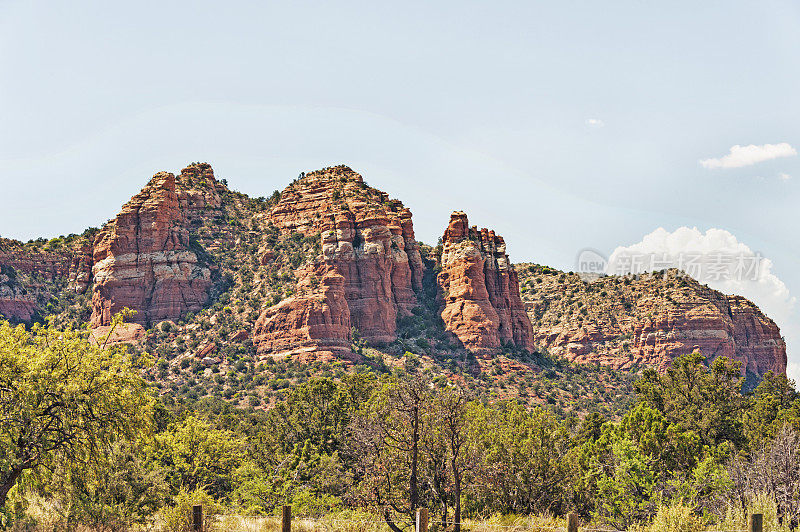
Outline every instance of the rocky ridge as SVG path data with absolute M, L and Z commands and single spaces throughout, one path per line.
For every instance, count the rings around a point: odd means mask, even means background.
M 16 275 L 9 270 L 5 270 L 0 275 L 0 315 L 14 322 L 30 322 L 37 313 L 37 299 L 36 294 L 21 286 L 16 281 Z
M 69 243 L 62 243 L 60 239 L 55 239 L 59 245 L 41 240 L 42 248 L 34 246 L 25 246 L 16 241 L 0 238 L 0 315 L 16 322 L 29 322 L 40 315 L 44 308 L 59 290 L 65 289 L 71 292 L 84 293 L 91 277 L 90 238 L 86 235 L 74 235 Z M 48 244 L 52 244 L 57 249 L 50 249 Z
M 193 163 L 176 175 L 159 172 L 107 226 L 77 235 L 24 243 L 0 240 L 0 313 L 22 322 L 50 315 L 62 324 L 94 323 L 94 337 L 104 339 L 111 314 L 126 305 L 138 311 L 136 321 L 114 332 L 110 342 L 131 343 L 133 352 L 150 351 L 158 362 L 149 374 L 164 394 L 193 398 L 210 395 L 253 406 L 265 404 L 290 384 L 313 374 L 341 376 L 345 371 L 420 366 L 443 379 L 464 380 L 501 397 L 548 405 L 564 411 L 586 412 L 597 407 L 620 409 L 638 370 L 645 364 L 664 369 L 674 357 L 697 346 L 709 357 L 724 355 L 740 360 L 752 382 L 768 371 L 785 371 L 785 347 L 776 326 L 746 299 L 716 293 L 689 280 L 669 279 L 670 287 L 650 279 L 602 278 L 588 284 L 578 277 L 536 265 L 511 266 L 502 237 L 489 230 L 470 226 L 465 213 L 453 213 L 440 245 L 433 247 L 416 242 L 411 212 L 399 201 L 370 186 L 352 169 L 341 165 L 306 174 L 268 198 L 252 198 L 227 188 L 207 164 Z
M 541 266 L 524 264 L 517 266 L 522 282 L 523 300 L 533 323 L 535 342 L 554 354 L 575 362 L 608 365 L 617 369 L 628 370 L 636 366 L 652 366 L 664 371 L 675 357 L 698 349 L 709 359 L 724 356 L 742 363 L 742 371 L 753 383 L 769 371 L 779 374 L 786 374 L 786 345 L 776 324 L 759 310 L 757 306 L 743 297 L 726 295 L 705 286 L 677 270 L 628 277 L 608 276 L 588 283 L 575 274 L 569 274 Z

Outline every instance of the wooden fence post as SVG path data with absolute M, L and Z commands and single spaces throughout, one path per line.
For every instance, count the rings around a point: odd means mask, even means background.
M 567 519 L 567 532 L 578 532 L 578 516 L 574 513 L 569 513 Z
M 416 516 L 416 532 L 428 532 L 428 508 L 418 508 Z
M 192 509 L 192 532 L 202 532 L 203 528 L 203 510 L 202 505 L 194 505 Z
M 291 532 L 291 505 L 284 505 L 282 508 L 282 523 L 281 532 Z
M 749 528 L 749 532 L 762 532 L 763 528 L 763 514 L 752 514 L 750 517 Z

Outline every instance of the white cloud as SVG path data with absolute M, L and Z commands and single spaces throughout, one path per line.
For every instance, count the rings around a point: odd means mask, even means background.
M 590 127 L 595 128 L 601 128 L 605 126 L 605 124 L 603 120 L 595 118 L 589 118 L 585 120 L 585 124 Z
M 643 237 L 642 241 L 629 246 L 617 247 L 610 256 L 606 270 L 610 274 L 637 273 L 675 267 L 683 270 L 699 281 L 725 293 L 741 295 L 753 301 L 763 312 L 777 323 L 786 339 L 790 364 L 788 371 L 800 380 L 800 361 L 793 358 L 791 354 L 800 352 L 800 325 L 796 311 L 797 298 L 792 295 L 784 282 L 772 272 L 773 264 L 768 258 L 762 256 L 726 230 L 712 228 L 703 233 L 696 228 L 681 227 L 672 232 L 659 228 Z
M 720 158 L 712 158 L 701 160 L 700 163 L 703 167 L 711 169 L 722 168 L 736 168 L 748 166 L 761 162 L 777 158 L 797 155 L 797 151 L 788 143 L 781 143 L 777 144 L 751 145 L 746 146 L 736 145 L 732 146 L 728 154 Z
M 792 177 L 792 176 L 786 173 L 779 173 L 779 178 L 783 181 L 787 181 L 791 179 Z

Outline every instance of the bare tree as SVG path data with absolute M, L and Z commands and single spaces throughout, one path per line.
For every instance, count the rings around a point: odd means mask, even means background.
M 449 506 L 453 507 L 454 532 L 461 532 L 461 497 L 464 474 L 469 467 L 467 456 L 467 430 L 469 397 L 462 388 L 449 387 L 439 390 L 432 397 L 429 408 L 426 413 L 428 429 L 423 442 L 426 458 L 425 464 L 429 483 L 432 492 L 442 510 L 441 521 L 443 527 L 447 527 Z
M 419 480 L 422 438 L 427 427 L 424 413 L 429 404 L 430 392 L 426 382 L 419 377 L 408 377 L 403 379 L 393 379 L 374 395 L 364 409 L 355 417 L 352 428 L 354 451 L 359 457 L 361 464 L 362 487 L 369 502 L 383 508 L 385 521 L 392 531 L 401 532 L 392 517 L 392 511 L 411 519 L 421 500 Z
M 734 483 L 734 494 L 743 508 L 746 507 L 747 501 L 758 494 L 765 493 L 774 498 L 777 507 L 779 520 L 783 523 L 788 523 L 791 528 L 796 528 L 800 522 L 800 434 L 789 425 L 784 425 L 774 439 L 746 458 L 738 458 L 729 465 L 729 473 Z

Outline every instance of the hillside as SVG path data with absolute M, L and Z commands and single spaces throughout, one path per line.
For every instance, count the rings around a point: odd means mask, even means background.
M 705 286 L 676 269 L 635 276 L 605 276 L 588 282 L 575 273 L 565 273 L 540 265 L 518 264 L 522 296 L 533 326 L 536 343 L 555 355 L 577 363 L 597 363 L 625 370 L 641 364 L 665 370 L 675 357 L 698 348 L 708 359 L 723 356 L 739 361 L 750 385 L 754 385 L 768 372 L 786 374 L 786 347 L 777 326 L 751 302 L 739 296 L 726 295 Z
M 748 380 L 756 382 L 768 371 L 785 373 L 785 346 L 776 325 L 746 299 L 723 295 L 671 271 L 666 277 L 646 276 L 639 279 L 607 277 L 588 284 L 577 276 L 534 265 L 511 265 L 502 236 L 469 225 L 466 213 L 454 212 L 436 248 L 416 241 L 411 213 L 403 203 L 372 187 L 350 168 L 340 165 L 301 175 L 284 190 L 256 199 L 229 189 L 206 163 L 193 163 L 176 175 L 161 171 L 123 207 L 119 215 L 101 228 L 51 240 L 0 241 L 0 313 L 12 321 L 28 323 L 51 315 L 61 324 L 91 324 L 96 338 L 107 332 L 111 316 L 126 306 L 137 312 L 113 337 L 113 341 L 130 343 L 134 352 L 153 352 L 157 361 L 148 375 L 167 400 L 190 401 L 210 394 L 253 407 L 269 406 L 290 385 L 316 375 L 337 376 L 356 371 L 384 372 L 409 366 L 421 367 L 435 379 L 459 381 L 491 397 L 514 397 L 531 404 L 546 404 L 561 413 L 623 409 L 637 372 L 647 364 L 663 370 L 672 358 L 697 346 L 709 357 L 725 355 L 742 361 Z

